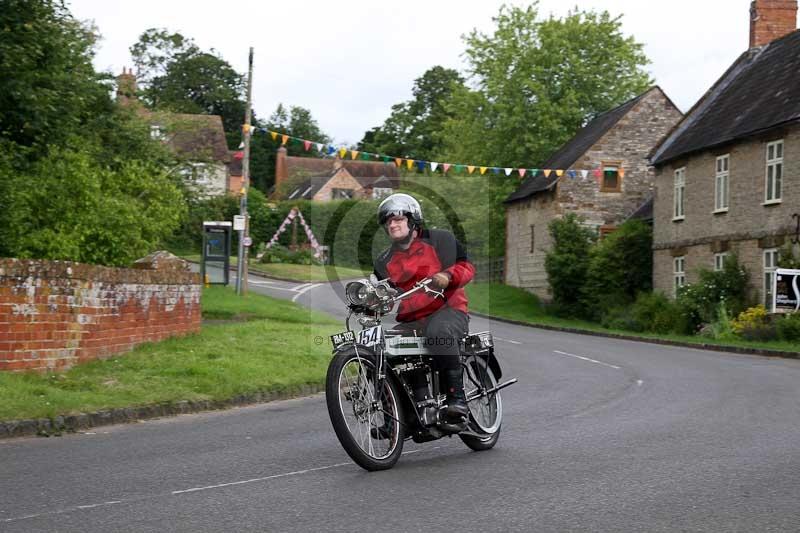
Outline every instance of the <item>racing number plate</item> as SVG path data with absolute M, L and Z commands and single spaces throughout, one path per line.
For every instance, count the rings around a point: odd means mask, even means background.
M 382 330 L 381 326 L 374 326 L 374 327 L 363 329 L 357 333 L 352 331 L 347 331 L 340 333 L 331 336 L 331 341 L 334 349 L 336 349 L 344 344 L 356 342 L 359 344 L 366 346 L 374 346 L 382 342 Z

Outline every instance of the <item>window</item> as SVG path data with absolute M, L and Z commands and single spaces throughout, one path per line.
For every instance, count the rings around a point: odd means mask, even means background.
M 770 313 L 772 310 L 772 298 L 773 282 L 778 260 L 778 249 L 769 249 L 764 251 L 763 259 L 764 265 L 764 292 L 765 298 L 764 302 L 767 309 Z
M 535 249 L 535 225 L 530 225 L 530 253 L 533 254 Z
M 373 188 L 373 199 L 379 199 L 392 194 L 393 190 L 392 188 L 387 188 L 375 187 L 377 188 Z
M 601 192 L 621 192 L 621 180 L 619 174 L 619 164 L 607 164 L 603 163 L 603 174 L 601 188 Z
M 674 294 L 677 295 L 678 289 L 685 285 L 686 281 L 685 276 L 685 256 L 674 257 Z
M 685 166 L 676 170 L 674 174 L 674 193 L 673 202 L 674 206 L 673 213 L 673 220 L 682 220 L 685 215 Z
M 353 199 L 353 189 L 333 188 L 332 191 L 332 199 Z
M 714 208 L 715 212 L 722 212 L 727 211 L 729 204 L 729 154 L 727 154 L 716 158 L 715 202 Z
M 765 203 L 776 203 L 781 201 L 782 196 L 782 179 L 783 157 L 783 140 L 767 143 L 766 165 Z
M 723 271 L 725 262 L 729 254 L 726 252 L 722 253 L 718 253 L 714 254 L 714 271 Z

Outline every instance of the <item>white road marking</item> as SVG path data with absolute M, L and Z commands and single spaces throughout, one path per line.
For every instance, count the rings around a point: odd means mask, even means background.
M 295 302 L 301 295 L 310 290 L 322 284 L 316 283 L 308 286 L 299 291 L 292 299 L 292 302 Z
M 556 350 L 555 353 L 572 357 L 576 358 L 597 364 L 610 367 L 616 369 L 620 369 L 621 367 L 607 363 L 599 361 L 586 357 L 578 355 L 568 353 Z
M 312 284 L 310 283 L 306 283 L 304 284 L 298 285 L 294 287 L 293 286 L 293 290 L 300 290 Z
M 304 474 L 311 472 L 325 470 L 353 464 L 351 461 L 346 463 L 340 463 L 332 465 L 314 468 L 296 471 L 258 478 L 240 481 L 187 489 L 182 490 L 172 491 L 172 495 L 195 492 L 231 486 L 246 484 L 263 481 L 285 477 Z
M 637 386 L 641 386 L 643 385 L 643 381 L 641 380 L 637 380 Z
M 248 280 L 249 285 L 250 284 L 259 285 L 269 284 L 273 284 L 278 283 L 274 281 L 258 280 Z
M 524 344 L 521 342 L 509 339 L 501 338 L 502 337 L 493 336 L 494 339 L 510 343 L 518 345 Z

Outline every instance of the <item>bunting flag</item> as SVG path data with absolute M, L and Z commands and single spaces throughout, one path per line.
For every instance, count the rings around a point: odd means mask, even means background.
M 239 160 L 243 159 L 244 155 L 244 152 L 240 151 L 238 151 L 233 154 L 234 159 Z
M 492 174 L 498 176 L 502 173 L 508 178 L 516 171 L 521 179 L 527 176 L 536 177 L 541 170 L 547 179 L 554 173 L 558 180 L 566 176 L 573 180 L 578 176 L 585 180 L 591 172 L 600 183 L 604 172 L 601 165 L 591 170 L 518 168 L 508 167 L 484 166 L 456 163 L 443 163 L 418 159 L 399 157 L 382 154 L 350 149 L 344 146 L 336 147 L 330 144 L 316 142 L 284 134 L 264 128 L 242 126 L 245 133 L 268 133 L 275 142 L 280 135 L 281 145 L 286 145 L 290 140 L 293 146 L 303 145 L 307 152 L 314 145 L 321 154 L 331 156 L 338 152 L 339 158 L 344 159 L 349 153 L 352 160 L 360 159 L 364 161 L 377 160 L 388 164 L 393 161 L 398 168 L 402 168 L 404 161 L 407 170 L 416 170 L 423 173 L 428 168 L 434 173 L 441 168 L 442 175 L 446 175 L 452 169 L 456 174 L 466 172 L 471 176 L 477 168 L 483 177 L 490 169 Z M 624 177 L 625 169 L 620 166 L 618 170 L 618 177 Z M 233 153 L 235 158 L 240 159 L 239 153 Z

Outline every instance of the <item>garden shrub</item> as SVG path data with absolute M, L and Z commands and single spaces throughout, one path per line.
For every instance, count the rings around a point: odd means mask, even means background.
M 776 335 L 775 326 L 770 323 L 768 314 L 764 305 L 759 304 L 740 313 L 737 318 L 732 321 L 732 330 L 738 335 L 747 340 L 753 340 L 762 341 L 775 339 Z
M 560 219 L 553 220 L 548 226 L 553 242 L 553 247 L 547 254 L 545 260 L 545 267 L 553 296 L 553 303 L 552 310 L 556 313 L 563 316 L 590 317 L 595 313 L 582 302 L 582 289 L 586 282 L 590 249 L 595 237 L 592 230 L 581 225 L 576 215 L 571 213 Z
M 591 248 L 585 284 L 582 289 L 584 304 L 593 314 L 595 318 L 603 316 L 605 309 L 622 306 L 632 303 L 636 298 L 637 293 L 652 290 L 652 228 L 640 220 L 631 220 L 624 223 Z
M 705 324 L 709 324 L 718 320 L 719 303 L 723 303 L 728 316 L 735 316 L 743 311 L 748 305 L 747 288 L 748 274 L 746 270 L 738 264 L 738 259 L 734 254 L 726 259 L 723 269 L 719 271 L 712 271 L 705 269 L 700 269 L 698 282 L 681 287 L 678 293 L 677 301 L 682 313 L 686 318 L 689 333 L 695 333 Z
M 779 338 L 786 341 L 800 341 L 800 313 L 795 312 L 784 316 L 775 321 L 776 331 Z
M 638 295 L 636 300 L 631 307 L 631 313 L 640 330 L 661 334 L 675 333 L 680 334 L 686 333 L 687 325 L 685 317 L 676 303 L 659 292 L 643 292 Z

